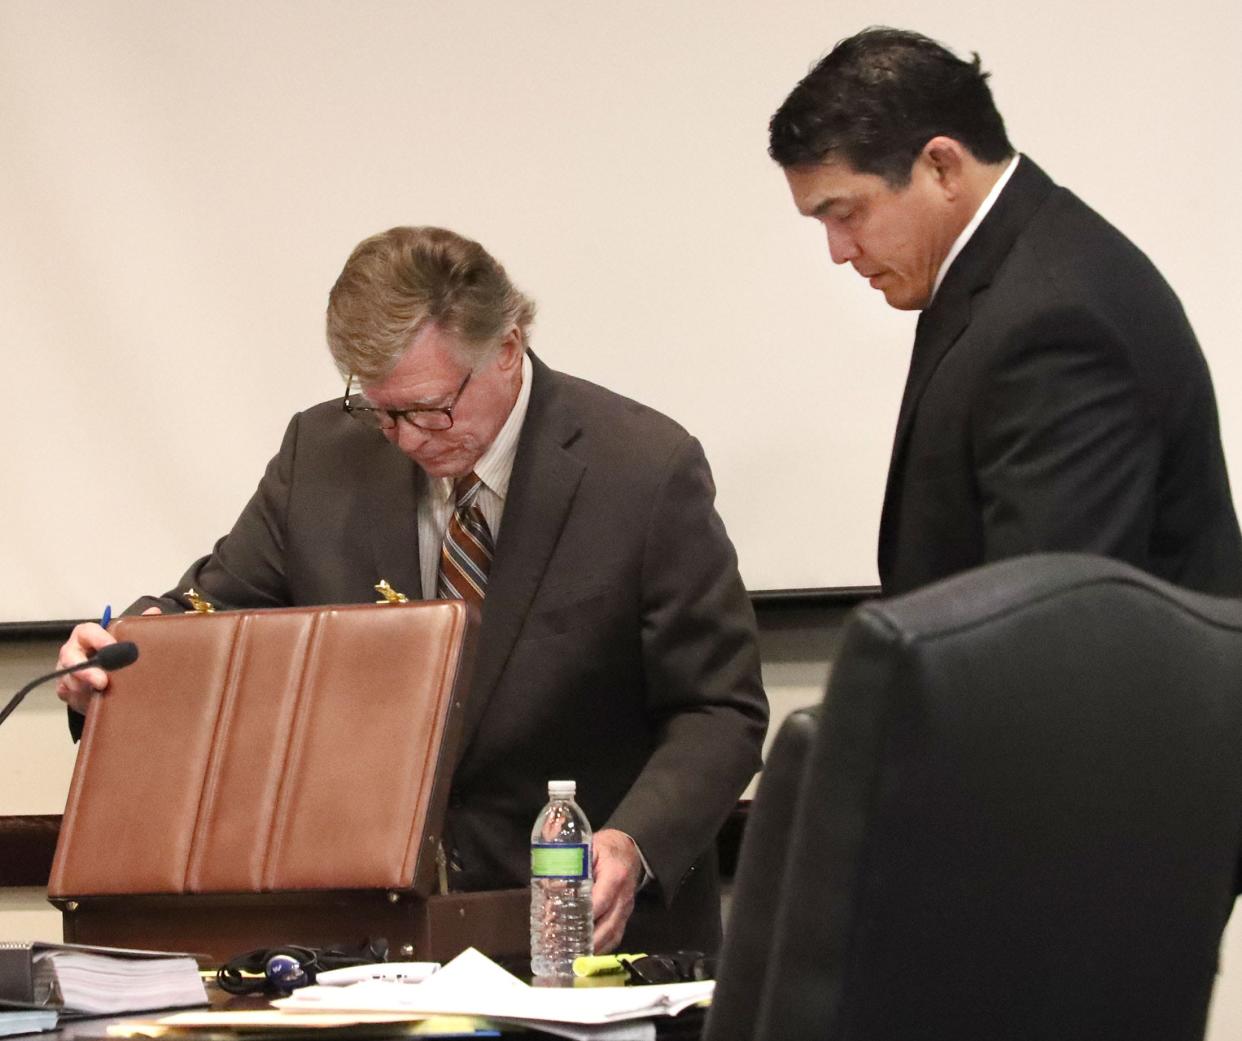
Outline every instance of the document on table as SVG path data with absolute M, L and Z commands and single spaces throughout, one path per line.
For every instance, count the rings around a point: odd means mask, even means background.
M 227 1010 L 179 1013 L 145 1021 L 136 1019 L 107 1026 L 108 1036 L 114 1038 L 162 1039 L 166 1041 L 192 1041 L 197 1038 L 234 1038 L 244 1041 L 248 1034 L 266 1038 L 304 1032 L 335 1041 L 392 1041 L 396 1037 L 473 1038 L 499 1036 L 499 1028 L 475 1017 L 414 1017 L 398 1014 L 349 1013 L 345 1014 L 285 1013 L 278 1010 Z
M 529 986 L 477 951 L 470 948 L 424 982 L 415 985 L 371 980 L 345 987 L 306 987 L 273 1004 L 288 1012 L 397 1012 L 415 1016 L 446 1015 L 471 1015 L 525 1024 L 551 1031 L 557 1024 L 599 1026 L 674 1014 L 711 997 L 714 981 L 631 987 L 549 988 Z M 610 1032 L 588 1032 L 585 1036 L 598 1037 Z M 637 1036 L 631 1031 L 623 1036 Z

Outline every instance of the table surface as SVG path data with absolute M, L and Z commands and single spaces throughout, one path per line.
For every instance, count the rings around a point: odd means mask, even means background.
M 98 1041 L 108 1037 L 108 1027 L 121 1022 L 155 1019 L 181 1010 L 172 1009 L 62 1021 L 55 1031 L 19 1036 L 21 1041 Z M 657 1021 L 657 1041 L 699 1041 L 705 1016 L 705 1009 L 691 1008 L 676 1017 L 663 1017 Z M 269 1041 L 274 1038 L 314 1041 L 316 1034 L 303 1028 L 283 1033 L 249 1032 L 241 1034 L 230 1031 L 194 1034 L 203 1041 L 222 1041 L 238 1037 L 242 1041 Z M 207 985 L 211 1008 L 226 1010 L 264 1009 L 270 1007 L 267 998 L 260 996 L 234 996 L 223 992 L 214 983 Z M 542 1031 L 519 1029 L 501 1029 L 500 1038 L 541 1041 L 557 1037 Z M 394 1024 L 390 1033 L 377 1024 L 367 1024 L 358 1034 L 369 1038 L 406 1036 L 402 1024 Z M 349 1035 L 343 1031 L 333 1031 L 331 1036 L 339 1039 Z

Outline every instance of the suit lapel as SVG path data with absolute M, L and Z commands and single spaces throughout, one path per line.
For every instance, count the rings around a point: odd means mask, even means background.
M 359 486 L 369 490 L 370 501 L 365 505 L 370 513 L 371 546 L 376 572 L 370 580 L 373 584 L 384 578 L 395 589 L 415 601 L 423 596 L 418 543 L 417 498 L 418 466 L 386 441 L 379 445 L 364 464 L 367 470 Z
M 908 440 L 920 400 L 940 362 L 968 326 L 975 297 L 986 289 L 1020 234 L 1055 185 L 1031 159 L 1023 156 L 1004 190 L 951 266 L 931 306 L 920 315 L 908 374 L 896 426 L 880 526 L 878 561 L 882 585 L 887 585 L 891 573 L 896 540 L 898 501 Z
M 462 749 L 466 748 L 482 718 L 528 614 L 566 520 L 585 466 L 566 449 L 582 430 L 578 421 L 561 407 L 557 390 L 561 376 L 545 367 L 532 353 L 533 381 L 528 409 L 520 437 L 484 606 L 470 696 L 465 713 Z

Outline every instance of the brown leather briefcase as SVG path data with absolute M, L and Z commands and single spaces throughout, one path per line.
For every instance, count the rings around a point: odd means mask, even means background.
M 474 624 L 462 601 L 429 602 L 121 618 L 111 631 L 141 649 L 137 663 L 115 674 L 88 714 L 49 883 L 49 897 L 62 911 L 67 942 L 204 952 L 219 963 L 248 949 L 284 945 L 324 946 L 385 937 L 394 958 L 443 960 L 472 945 L 496 957 L 516 957 L 528 948 L 528 895 L 522 890 L 461 894 L 437 893 L 440 836 L 458 744 Z

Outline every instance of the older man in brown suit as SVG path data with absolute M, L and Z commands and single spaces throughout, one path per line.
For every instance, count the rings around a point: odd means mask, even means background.
M 714 486 L 700 444 L 675 422 L 635 402 L 548 368 L 526 349 L 533 306 L 482 246 L 439 228 L 396 228 L 360 243 L 330 293 L 328 343 L 349 387 L 345 396 L 295 415 L 257 491 L 230 532 L 165 597 L 140 601 L 132 609 L 182 610 L 190 587 L 222 608 L 370 602 L 379 577 L 411 596 L 462 595 L 481 599 L 482 617 L 462 754 L 454 775 L 448 817 L 450 884 L 459 890 L 525 884 L 528 836 L 549 777 L 573 777 L 595 833 L 596 947 L 715 949 L 721 928 L 713 837 L 757 766 L 767 716 L 751 609 L 737 570 L 735 553 L 713 504 Z M 75 711 L 85 711 L 107 676 L 89 669 L 63 681 L 61 695 Z M 61 650 L 61 664 L 73 664 L 110 638 L 97 625 L 83 624 Z

